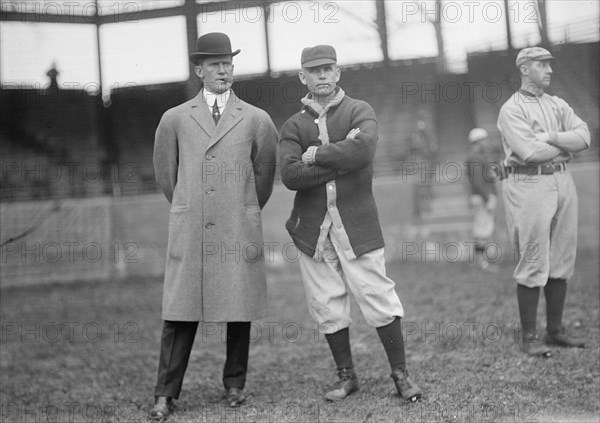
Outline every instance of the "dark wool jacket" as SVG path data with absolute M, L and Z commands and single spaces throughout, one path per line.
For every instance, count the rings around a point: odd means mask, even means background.
M 313 257 L 320 232 L 320 226 L 324 219 L 327 209 L 326 183 L 335 178 L 337 193 L 336 204 L 353 250 L 357 257 L 363 254 L 383 247 L 384 243 L 372 190 L 373 162 L 377 139 L 377 123 L 373 109 L 365 102 L 345 96 L 338 105 L 331 108 L 327 113 L 326 125 L 330 141 L 330 145 L 321 145 L 317 123 L 318 115 L 309 107 L 305 106 L 285 123 L 281 131 L 279 147 L 279 157 L 282 181 L 288 189 L 297 191 L 291 216 L 285 224 L 297 248 Z M 302 163 L 302 155 L 309 146 L 319 146 L 315 158 L 316 165 Z M 360 128 L 360 132 L 353 138 L 345 138 L 353 128 Z

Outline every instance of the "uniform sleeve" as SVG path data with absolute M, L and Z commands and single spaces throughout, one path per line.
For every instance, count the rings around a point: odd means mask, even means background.
M 177 182 L 178 164 L 178 147 L 176 133 L 173 125 L 171 116 L 167 112 L 162 117 L 155 134 L 155 139 L 153 159 L 156 180 L 170 204 L 171 203 L 175 186 Z
M 513 153 L 526 162 L 544 162 L 552 159 L 561 154 L 561 150 L 556 147 L 540 141 L 536 137 L 523 112 L 518 105 L 510 105 L 509 107 L 503 106 L 500 111 L 498 119 L 498 128 L 504 138 L 508 144 Z
M 360 132 L 353 138 L 348 138 L 319 147 L 316 152 L 315 159 L 316 164 L 341 171 L 350 171 L 360 169 L 369 165 L 373 160 L 375 153 L 378 136 L 377 133 L 377 123 L 373 109 L 367 103 L 361 102 L 353 111 L 352 119 L 350 129 L 359 128 Z
M 277 131 L 270 117 L 265 113 L 260 115 L 260 121 L 257 132 L 253 141 L 252 154 L 253 168 L 258 202 L 261 210 L 271 196 L 276 169 L 276 153 L 278 137 Z
M 558 99 L 559 105 L 558 111 L 559 113 L 558 119 L 563 129 L 557 133 L 557 140 L 556 145 L 571 152 L 581 151 L 589 148 L 591 142 L 589 129 L 587 124 L 575 114 L 572 108 L 562 99 Z
M 288 120 L 284 125 L 281 131 L 281 138 L 279 144 L 279 161 L 281 172 L 281 177 L 284 184 L 289 190 L 307 190 L 324 184 L 338 176 L 338 172 L 336 170 L 317 165 L 303 163 L 302 156 L 305 150 L 299 138 L 299 129 L 293 121 Z

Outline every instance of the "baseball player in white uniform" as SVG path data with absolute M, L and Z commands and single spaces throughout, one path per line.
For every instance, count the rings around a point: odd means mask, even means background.
M 550 61 L 554 59 L 548 50 L 537 46 L 520 50 L 515 63 L 521 74 L 521 86 L 501 108 L 498 120 L 498 128 L 502 135 L 503 147 L 506 155 L 505 162 L 506 178 L 503 182 L 503 196 L 509 233 L 512 242 L 519 252 L 517 265 L 513 275 L 517 282 L 517 297 L 522 328 L 522 340 L 521 349 L 528 355 L 550 357 L 549 345 L 568 347 L 584 347 L 584 340 L 567 335 L 562 324 L 562 318 L 567 286 L 566 281 L 573 275 L 576 253 L 578 200 L 575 186 L 567 165 L 573 153 L 590 148 L 590 135 L 588 127 L 563 99 L 543 92 L 550 84 L 552 72 Z M 546 346 L 538 338 L 536 318 L 540 287 L 544 287 L 547 306 L 547 333 L 544 339 Z

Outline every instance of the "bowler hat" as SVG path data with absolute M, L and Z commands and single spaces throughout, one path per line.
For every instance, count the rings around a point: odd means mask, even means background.
M 527 62 L 531 60 L 546 60 L 555 59 L 548 50 L 541 47 L 529 47 L 521 50 L 518 54 L 516 60 L 516 66 L 519 67 Z
M 218 32 L 213 32 L 201 36 L 197 39 L 196 46 L 196 51 L 189 56 L 191 62 L 197 63 L 200 58 L 204 57 L 229 55 L 234 56 L 238 54 L 241 50 L 232 51 L 230 39 L 226 34 Z
M 318 46 L 304 48 L 301 55 L 301 66 L 307 68 L 320 66 L 326 64 L 333 64 L 337 63 L 337 57 L 335 49 L 329 45 L 316 45 Z

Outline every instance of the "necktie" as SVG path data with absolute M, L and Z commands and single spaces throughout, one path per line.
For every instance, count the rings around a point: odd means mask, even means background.
M 220 118 L 220 113 L 219 108 L 217 104 L 217 101 L 216 98 L 212 109 L 212 116 L 215 123 L 215 125 L 217 125 Z

